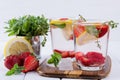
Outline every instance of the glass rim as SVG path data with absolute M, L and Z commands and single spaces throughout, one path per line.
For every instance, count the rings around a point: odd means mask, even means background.
M 97 24 L 95 25 L 99 24 L 97 25 L 102 24 L 103 24 L 109 21 L 105 19 L 86 19 L 86 21 L 77 21 L 72 24 L 83 24 L 90 25 L 94 24 L 92 25 Z

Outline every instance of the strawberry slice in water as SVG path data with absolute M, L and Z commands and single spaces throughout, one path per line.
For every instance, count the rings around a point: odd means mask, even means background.
M 68 18 L 61 18 L 58 20 L 68 20 Z
M 81 60 L 81 57 L 85 56 L 84 55 L 84 53 L 82 52 L 76 52 L 75 55 L 76 60 Z
M 102 37 L 108 32 L 109 26 L 105 24 L 104 25 L 100 24 L 102 25 L 97 25 L 96 27 L 99 32 L 98 38 L 101 38 Z
M 104 63 L 105 61 L 105 57 L 103 57 L 102 53 L 96 52 L 88 52 L 86 55 L 85 54 L 86 58 L 90 59 L 91 63 L 91 65 L 93 65 L 96 66 L 94 65 L 98 66 Z
M 83 56 L 84 57 L 79 58 L 78 61 L 80 59 L 82 64 L 85 66 L 90 66 L 91 64 L 91 60 Z
M 74 27 L 74 33 L 75 37 L 79 37 L 85 30 L 85 27 L 80 25 L 78 25 Z

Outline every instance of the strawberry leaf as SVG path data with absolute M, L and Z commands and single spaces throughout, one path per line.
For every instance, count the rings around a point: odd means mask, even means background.
M 20 74 L 23 69 L 24 71 L 24 68 L 20 66 L 17 65 L 19 64 L 15 64 L 12 69 L 7 72 L 6 75 L 6 76 L 10 76 L 14 74 Z

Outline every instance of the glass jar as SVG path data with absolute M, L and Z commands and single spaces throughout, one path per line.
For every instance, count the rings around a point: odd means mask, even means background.
M 74 23 L 73 26 L 74 38 L 75 42 L 75 46 L 76 58 L 77 64 L 82 70 L 86 70 L 90 71 L 101 70 L 104 65 L 105 65 L 107 53 L 108 48 L 109 32 L 109 25 L 105 24 L 104 21 L 90 20 L 89 22 L 89 20 L 85 22 L 79 22 L 79 21 Z

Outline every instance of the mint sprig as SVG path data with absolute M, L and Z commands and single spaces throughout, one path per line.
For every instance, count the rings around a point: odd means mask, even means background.
M 19 64 L 15 64 L 12 69 L 7 72 L 6 75 L 9 76 L 13 75 L 13 74 L 17 75 L 15 74 L 20 74 L 23 69 L 24 71 L 24 67 L 20 66 L 17 65 Z
M 29 41 L 32 37 L 32 36 L 47 36 L 47 33 L 49 28 L 48 19 L 43 16 L 44 15 L 38 16 L 26 15 L 18 18 L 14 18 L 10 19 L 7 23 L 8 25 L 5 27 L 7 34 L 8 32 L 8 36 L 14 36 L 12 35 L 19 36 L 23 36 L 27 38 Z M 42 45 L 43 44 L 42 46 L 44 46 L 45 42 L 46 42 L 45 37 L 44 38 Z
M 60 23 L 62 24 L 50 24 L 56 26 L 59 28 L 63 28 L 67 25 L 64 23 Z
M 115 28 L 117 28 L 118 23 L 117 23 L 112 20 L 108 21 L 103 23 L 106 24 L 108 24 L 112 29 Z
M 52 54 L 50 59 L 49 59 L 47 63 L 50 64 L 54 64 L 54 65 L 56 68 L 59 63 L 62 57 L 61 54 L 60 54 L 56 52 L 53 53 L 55 54 Z

